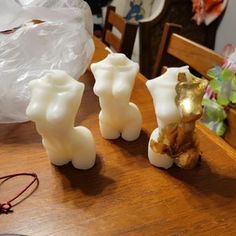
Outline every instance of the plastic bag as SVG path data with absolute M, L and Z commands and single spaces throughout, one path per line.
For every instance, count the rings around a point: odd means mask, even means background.
M 19 122 L 28 120 L 25 111 L 28 104 L 30 95 L 28 87 L 29 81 L 39 78 L 49 69 L 56 69 L 65 70 L 68 74 L 77 79 L 83 74 L 88 66 L 94 51 L 94 44 L 92 38 L 92 31 L 93 27 L 92 16 L 90 9 L 86 2 L 79 0 L 0 0 L 0 92 L 0 123 Z

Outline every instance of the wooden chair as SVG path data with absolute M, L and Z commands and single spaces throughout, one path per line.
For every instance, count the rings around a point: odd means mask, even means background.
M 155 63 L 153 69 L 152 77 L 159 75 L 163 66 L 173 66 L 168 64 L 168 54 L 175 58 L 187 64 L 196 71 L 203 76 L 209 79 L 206 72 L 216 64 L 221 65 L 224 61 L 223 57 L 212 50 L 208 48 L 175 33 L 180 31 L 182 27 L 179 25 L 170 23 L 166 23 L 163 32 L 159 49 L 157 54 Z
M 199 25 L 192 19 L 193 15 L 192 9 L 193 3 L 189 0 L 154 0 L 154 4 L 156 2 L 157 9 L 154 11 L 157 13 L 148 18 L 150 19 L 144 19 L 139 22 L 139 33 L 140 51 L 139 56 L 140 70 L 147 78 L 151 78 L 152 74 L 152 70 L 155 62 L 155 58 L 159 47 L 164 26 L 166 22 L 170 22 L 184 26 L 181 31 L 181 35 L 209 48 L 214 48 L 215 40 L 215 36 L 219 25 L 222 19 L 223 14 L 211 23 L 212 24 L 207 25 L 203 24 Z
M 138 25 L 130 22 L 124 21 L 126 20 L 115 12 L 115 7 L 111 6 L 108 6 L 105 20 L 104 29 L 102 40 L 105 44 L 112 48 L 117 52 L 123 53 L 129 58 L 131 58 L 132 53 L 136 34 Z M 120 37 L 119 37 L 112 31 L 113 27 L 117 29 L 120 33 Z
M 160 46 L 156 58 L 156 62 L 154 66 L 152 76 L 153 78 L 161 74 L 163 67 L 168 66 L 174 66 L 168 64 L 167 56 L 170 55 L 174 57 L 188 65 L 202 76 L 208 79 L 210 79 L 207 75 L 207 71 L 215 65 L 221 65 L 224 61 L 223 57 L 212 50 L 177 34 L 172 32 L 180 31 L 181 26 L 176 24 L 166 23 L 164 29 L 162 36 Z M 228 128 L 224 138 L 230 145 L 236 148 L 236 110 L 230 107 L 227 112 L 228 112 L 227 117 L 228 124 Z

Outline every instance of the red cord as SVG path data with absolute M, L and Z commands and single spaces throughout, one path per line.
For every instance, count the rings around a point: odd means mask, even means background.
M 33 180 L 21 191 L 14 197 L 8 201 L 4 203 L 0 203 L 0 214 L 4 213 L 5 214 L 6 214 L 13 211 L 12 210 L 11 208 L 15 205 L 12 205 L 12 202 L 18 198 L 21 195 L 35 182 L 37 182 L 37 185 L 35 189 L 36 189 L 39 183 L 39 180 L 37 174 L 33 173 L 18 173 L 16 174 L 8 175 L 0 177 L 0 180 L 5 179 L 7 179 L 4 181 L 6 181 L 14 177 L 21 176 L 32 176 L 33 178 Z M 16 202 L 15 206 L 17 204 Z

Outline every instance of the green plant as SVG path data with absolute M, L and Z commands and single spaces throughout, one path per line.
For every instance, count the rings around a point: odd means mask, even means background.
M 208 71 L 208 75 L 211 79 L 203 99 L 204 110 L 202 119 L 201 119 L 204 124 L 218 135 L 223 136 L 227 128 L 225 120 L 227 119 L 227 114 L 225 111 L 228 106 L 234 106 L 236 103 L 236 52 L 235 48 L 229 44 L 225 46 L 224 53 L 225 61 L 222 66 L 217 65 Z
M 223 106 L 226 106 L 230 104 L 230 103 L 235 104 L 236 102 L 236 78 L 235 73 L 231 70 L 227 68 L 222 68 L 218 66 L 216 66 L 208 71 L 208 76 L 212 78 L 212 79 L 209 84 L 209 85 L 212 90 L 216 95 L 216 99 L 217 103 Z

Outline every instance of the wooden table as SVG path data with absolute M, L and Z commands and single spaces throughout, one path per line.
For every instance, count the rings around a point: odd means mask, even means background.
M 94 82 L 91 72 L 87 71 L 81 80 L 86 86 L 81 106 L 78 114 L 77 123 L 88 127 L 94 135 L 97 149 L 97 156 L 96 165 L 91 170 L 81 171 L 74 169 L 71 164 L 61 167 L 56 167 L 50 164 L 41 142 L 41 138 L 37 133 L 34 126 L 31 122 L 20 124 L 0 125 L 0 160 L 1 176 L 17 172 L 37 172 L 40 182 L 38 189 L 28 198 L 20 204 L 14 207 L 14 212 L 7 215 L 0 215 L 0 233 L 14 233 L 37 236 L 48 235 L 137 235 L 236 235 L 236 152 L 222 140 L 213 136 L 211 132 L 199 125 L 198 130 L 201 140 L 202 162 L 196 169 L 187 171 L 174 167 L 168 170 L 161 170 L 150 165 L 147 156 L 147 148 L 149 137 L 156 124 L 152 100 L 145 85 L 145 78 L 140 74 L 138 75 L 131 100 L 139 106 L 143 116 L 143 124 L 140 138 L 132 142 L 127 142 L 121 139 L 113 140 L 104 140 L 100 134 L 98 124 L 99 102 L 92 90 Z M 17 192 L 30 179 L 18 178 L 0 185 L 0 203 L 6 200 Z M 106 55 L 103 45 L 95 38 L 96 49 L 93 61 L 98 61 Z

